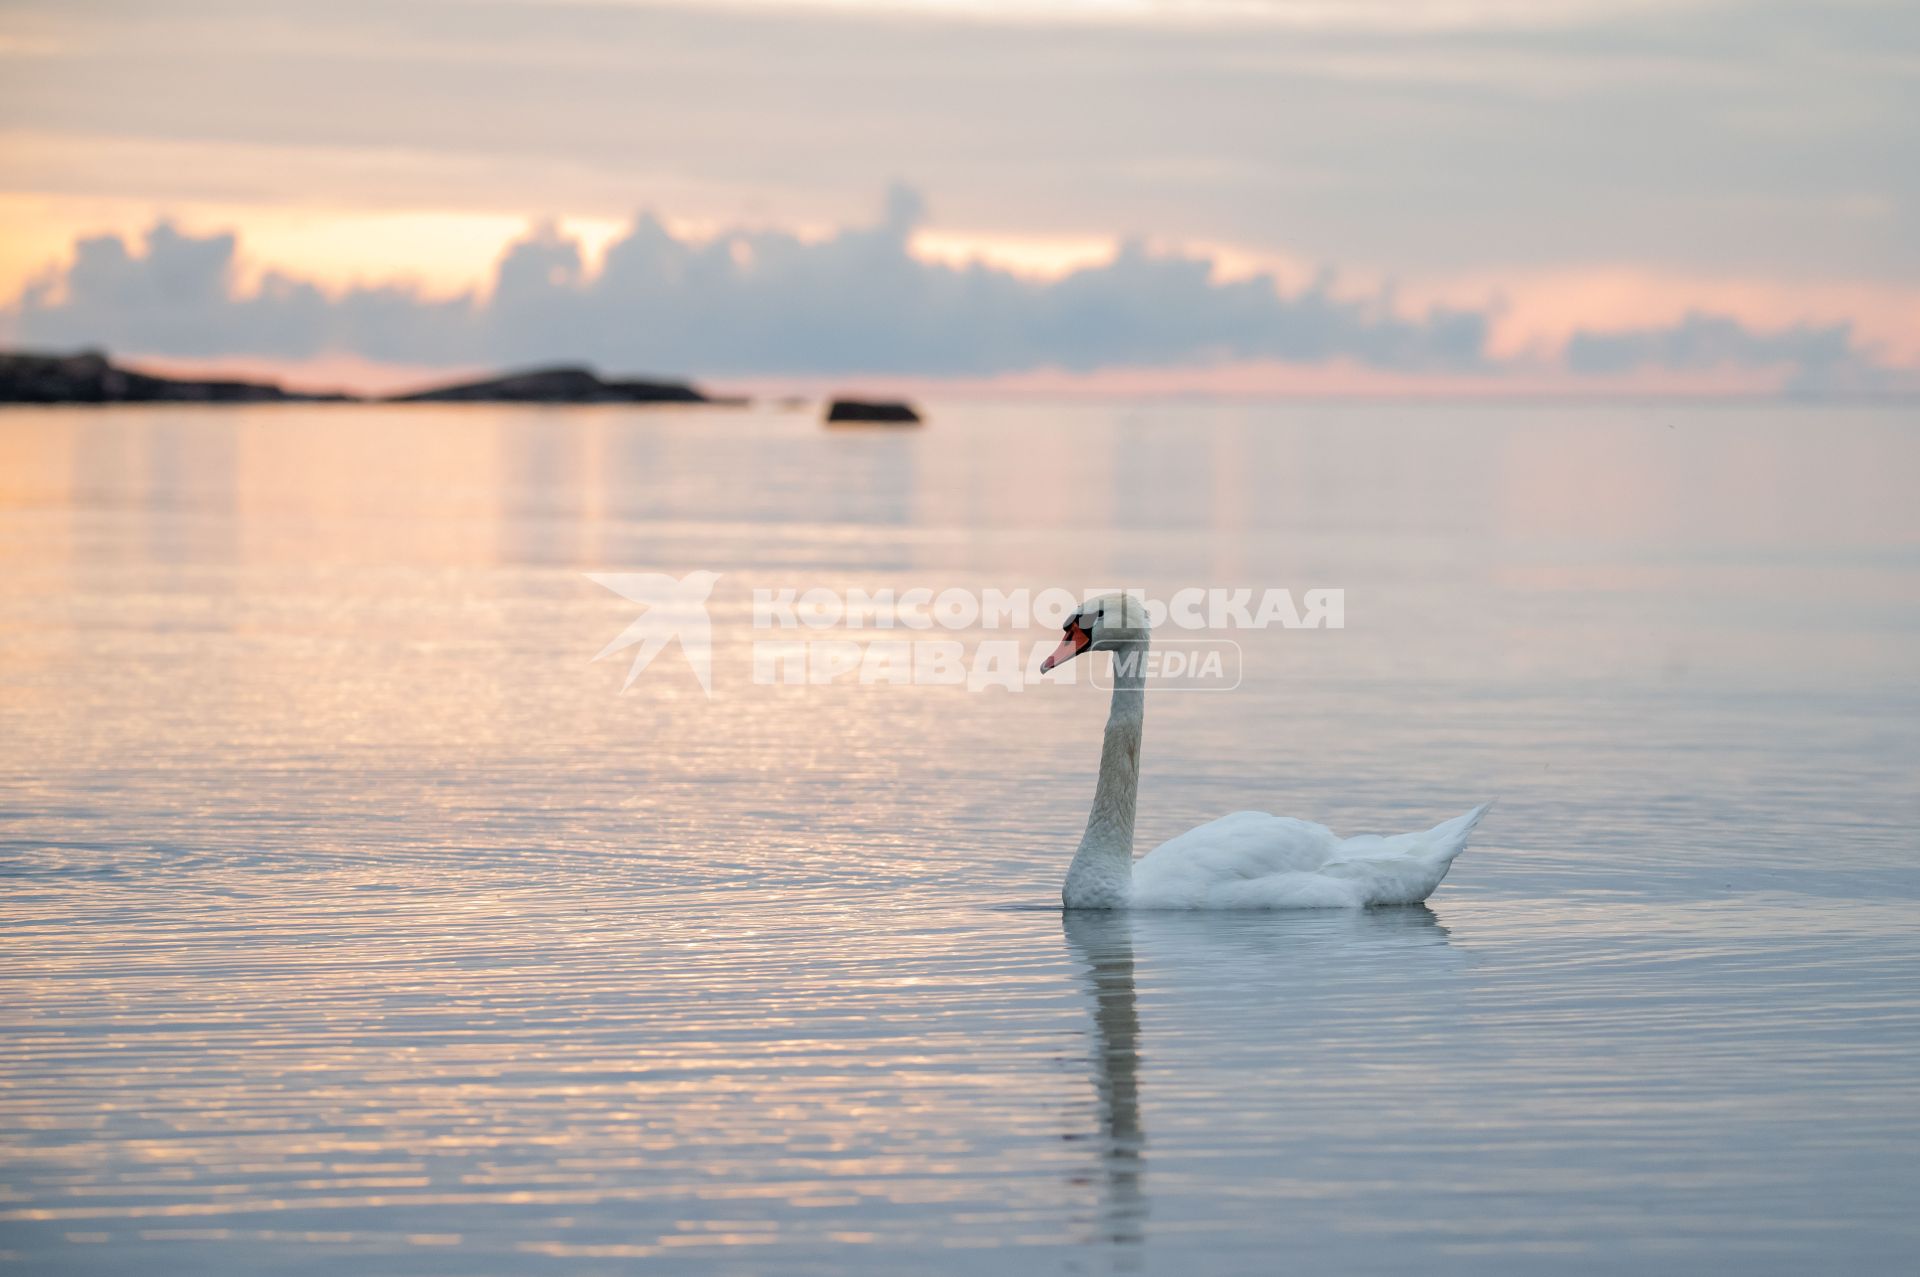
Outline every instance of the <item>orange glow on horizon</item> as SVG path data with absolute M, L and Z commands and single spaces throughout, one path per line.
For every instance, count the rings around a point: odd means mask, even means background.
M 1920 289 L 1898 284 L 1849 280 L 1782 281 L 1769 279 L 1665 274 L 1629 264 L 1515 272 L 1496 279 L 1459 281 L 1442 290 L 1404 289 L 1409 298 L 1446 297 L 1459 302 L 1498 295 L 1506 305 L 1489 352 L 1499 357 L 1515 357 L 1560 344 L 1577 329 L 1606 331 L 1673 324 L 1692 312 L 1726 313 L 1755 328 L 1780 329 L 1801 324 L 1819 326 L 1848 322 L 1862 339 L 1878 345 L 1888 361 L 1905 364 L 1920 362 Z
M 1682 373 L 1647 370 L 1628 376 L 1581 376 L 1550 368 L 1491 375 L 1404 372 L 1366 367 L 1347 361 L 1310 365 L 1265 361 L 1241 361 L 1200 367 L 1116 368 L 1084 372 L 1050 369 L 970 379 L 890 376 L 739 377 L 725 382 L 725 389 L 754 395 L 809 394 L 824 397 L 835 395 L 1060 397 L 1065 398 L 1475 398 L 1732 397 L 1774 395 L 1784 389 L 1786 373 L 1770 369 L 1719 369 Z
M 1288 364 L 1275 361 L 1243 361 L 1209 366 L 1070 371 L 1051 368 L 979 378 L 846 374 L 692 376 L 688 379 L 709 392 L 772 400 L 793 397 L 825 399 L 837 396 L 1101 398 L 1451 398 L 1476 399 L 1648 397 L 1702 398 L 1768 396 L 1784 390 L 1787 376 L 1781 370 L 1725 368 L 1683 373 L 1646 370 L 1627 376 L 1580 376 L 1550 368 L 1498 375 L 1396 372 L 1342 361 L 1323 365 Z M 186 359 L 137 357 L 123 362 L 144 371 L 166 376 L 267 380 L 298 391 L 382 396 L 491 375 L 504 369 L 483 365 L 443 367 L 381 363 L 345 354 L 302 360 L 247 357 Z M 607 375 L 633 374 L 636 369 L 600 368 Z

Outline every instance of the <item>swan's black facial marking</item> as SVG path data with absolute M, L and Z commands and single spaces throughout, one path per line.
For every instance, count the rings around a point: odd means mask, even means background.
M 1093 641 L 1092 633 L 1082 626 L 1081 618 L 1077 615 L 1068 620 L 1063 629 L 1063 639 L 1059 647 L 1043 662 L 1040 672 L 1044 673 L 1053 668 L 1068 661 L 1089 650 Z

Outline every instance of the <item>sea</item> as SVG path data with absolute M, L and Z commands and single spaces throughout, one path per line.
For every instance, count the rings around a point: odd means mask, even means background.
M 1920 424 L 1911 403 L 931 400 L 922 427 L 826 428 L 816 407 L 173 405 L 0 411 L 0 1270 L 39 1274 L 1732 1274 L 1911 1273 L 1920 1241 Z M 1472 844 L 1423 907 L 1261 913 L 1063 914 L 1058 889 L 1088 811 L 1108 700 L 1096 654 L 1041 679 L 1028 653 L 1059 640 L 1058 598 L 1109 590 L 1225 604 L 1230 678 L 1148 692 L 1137 848 L 1237 809 L 1293 814 L 1348 834 L 1420 829 L 1495 799 Z

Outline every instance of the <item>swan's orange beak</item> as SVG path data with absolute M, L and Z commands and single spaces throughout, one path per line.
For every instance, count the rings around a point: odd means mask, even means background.
M 1089 648 L 1092 640 L 1089 632 L 1080 627 L 1077 620 L 1068 622 L 1063 640 L 1053 653 L 1048 656 L 1039 669 L 1042 674 L 1072 659 Z

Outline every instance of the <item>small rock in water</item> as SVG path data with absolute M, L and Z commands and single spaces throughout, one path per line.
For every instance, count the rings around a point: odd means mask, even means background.
M 922 419 L 918 412 L 909 404 L 903 401 L 869 401 L 849 399 L 835 399 L 830 403 L 826 416 L 826 422 L 906 424 L 919 424 Z

